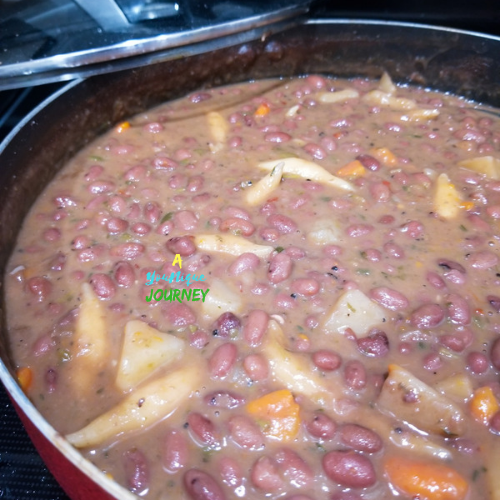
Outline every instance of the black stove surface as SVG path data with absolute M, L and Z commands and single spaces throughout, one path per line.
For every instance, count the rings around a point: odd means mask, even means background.
M 359 0 L 350 0 L 348 9 L 338 9 L 338 3 L 326 0 L 318 0 L 312 4 L 312 17 L 333 18 L 379 19 L 433 24 L 487 33 L 500 36 L 500 10 L 496 4 L 496 0 L 475 0 L 472 8 L 468 0 L 422 0 L 403 3 L 399 0 L 382 0 L 376 3 Z M 3 388 L 0 383 L 0 500 L 69 500 L 45 466 L 28 437 Z M 23 117 L 45 98 L 64 84 L 57 83 L 31 88 L 0 92 L 0 141 L 4 138 L 17 123 Z

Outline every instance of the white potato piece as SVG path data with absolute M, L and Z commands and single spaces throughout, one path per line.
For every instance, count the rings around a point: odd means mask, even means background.
M 403 115 L 399 118 L 403 121 L 412 122 L 417 122 L 429 120 L 437 118 L 439 115 L 439 110 L 435 109 L 429 109 L 419 108 L 417 109 L 409 110 Z
M 77 393 L 83 395 L 87 390 L 92 389 L 96 375 L 107 361 L 109 354 L 109 342 L 104 309 L 100 301 L 94 293 L 90 284 L 84 283 L 81 288 L 82 292 L 82 296 L 77 317 L 74 335 L 74 343 L 76 347 L 76 351 L 72 357 L 72 362 L 71 381 Z
M 211 136 L 216 143 L 222 143 L 226 140 L 229 129 L 229 125 L 226 119 L 218 112 L 213 111 L 206 114 Z
M 213 321 L 223 313 L 227 312 L 238 313 L 242 311 L 243 303 L 239 292 L 235 290 L 223 281 L 218 279 L 215 279 L 210 281 L 210 288 L 202 305 L 203 314 L 208 315 Z
M 489 490 L 489 500 L 500 500 L 500 448 L 493 438 L 489 445 L 487 446 L 488 450 L 484 450 L 484 454 L 487 458 L 485 465 Z
M 440 216 L 446 219 L 453 219 L 459 214 L 460 208 L 461 198 L 453 183 L 450 180 L 447 174 L 442 173 L 437 177 L 433 201 L 434 211 Z
M 325 103 L 330 103 L 345 102 L 346 100 L 358 98 L 359 96 L 359 92 L 352 88 L 348 88 L 343 90 L 331 92 L 322 92 L 317 94 L 317 98 L 320 102 Z
M 160 420 L 168 416 L 178 409 L 203 382 L 204 366 L 198 361 L 190 360 L 183 367 L 157 380 L 151 382 L 137 389 L 128 395 L 116 406 L 98 417 L 82 429 L 66 436 L 67 440 L 74 446 L 79 448 L 95 446 L 105 441 L 133 431 L 143 430 Z
M 299 158 L 291 157 L 285 159 L 262 162 L 258 164 L 259 168 L 270 171 L 274 168 L 279 161 L 284 162 L 283 174 L 288 174 L 297 175 L 303 178 L 312 180 L 339 188 L 348 191 L 353 191 L 354 187 L 351 183 L 333 175 L 316 163 Z
M 164 367 L 181 358 L 185 349 L 185 341 L 174 336 L 160 331 L 139 320 L 131 320 L 126 323 L 123 345 L 119 362 L 116 384 L 121 390 L 127 391 L 136 387 L 157 370 L 160 366 Z
M 417 102 L 411 99 L 395 97 L 385 92 L 378 90 L 374 90 L 367 93 L 362 97 L 362 101 L 367 104 L 371 106 L 387 106 L 393 110 L 400 111 L 415 109 L 417 106 Z
M 337 244 L 343 240 L 343 233 L 338 222 L 334 218 L 330 219 L 320 219 L 313 222 L 311 229 L 307 234 L 307 240 L 311 243 L 317 245 Z
M 385 312 L 379 305 L 372 301 L 360 290 L 348 290 L 341 295 L 334 306 L 326 315 L 323 328 L 327 333 L 342 333 L 348 328 L 352 329 L 358 337 L 362 337 L 366 336 L 371 328 L 383 322 L 385 317 Z
M 242 237 L 229 234 L 222 235 L 216 234 L 204 234 L 195 236 L 194 241 L 197 248 L 209 252 L 219 252 L 237 256 L 247 252 L 253 253 L 259 257 L 264 258 L 268 257 L 274 249 L 270 246 L 255 244 Z
M 275 320 L 270 320 L 263 346 L 263 352 L 267 358 L 273 378 L 294 393 L 304 395 L 316 402 L 325 398 L 328 402 L 328 406 L 332 406 L 333 400 L 341 395 L 340 388 L 342 384 L 333 382 L 334 378 L 330 379 L 330 385 L 327 386 L 325 379 L 321 378 L 317 373 L 313 371 L 309 361 L 302 354 L 291 352 L 285 348 L 286 340 L 283 330 Z
M 390 441 L 397 446 L 407 450 L 414 454 L 438 458 L 442 460 L 450 460 L 452 456 L 451 452 L 446 448 L 432 441 L 426 437 L 417 434 L 408 430 L 397 429 L 398 431 L 392 429 L 388 434 Z
M 387 72 L 384 72 L 379 82 L 378 89 L 383 92 L 391 96 L 395 95 L 397 88 L 393 82 L 390 76 Z
M 245 189 L 244 196 L 245 201 L 250 205 L 254 206 L 265 201 L 274 190 L 280 185 L 283 173 L 284 166 L 284 162 L 278 162 L 272 170 L 255 184 Z
M 383 385 L 377 401 L 378 408 L 388 412 L 396 418 L 425 432 L 447 436 L 454 436 L 463 434 L 465 430 L 465 421 L 463 413 L 458 405 L 423 382 L 408 371 L 397 365 L 389 365 L 389 374 Z
M 471 397 L 474 390 L 471 379 L 466 374 L 458 373 L 442 380 L 434 385 L 434 389 L 456 402 L 461 403 L 467 402 Z
M 458 166 L 463 168 L 477 172 L 483 174 L 487 177 L 494 180 L 500 180 L 500 159 L 490 156 L 485 156 L 483 157 L 477 157 L 459 162 L 458 161 Z

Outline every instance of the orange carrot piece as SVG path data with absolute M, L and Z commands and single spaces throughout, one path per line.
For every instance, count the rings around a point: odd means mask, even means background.
M 484 424 L 484 425 L 488 425 L 493 415 L 499 411 L 500 407 L 491 387 L 487 386 L 483 386 L 475 390 L 472 398 L 470 404 L 471 413 L 475 420 Z
M 384 147 L 385 148 L 379 148 L 371 150 L 371 154 L 379 160 L 384 164 L 388 166 L 393 166 L 397 164 L 397 157 L 389 149 Z
M 130 128 L 130 123 L 126 121 L 121 123 L 117 126 L 116 130 L 118 133 L 122 133 L 125 130 L 129 128 Z
M 267 103 L 263 103 L 259 105 L 254 114 L 257 117 L 262 117 L 268 114 L 270 110 L 269 105 L 265 104 Z
M 341 168 L 336 172 L 336 175 L 342 177 L 358 177 L 366 175 L 366 170 L 359 160 L 355 160 L 348 163 Z
M 299 430 L 300 425 L 299 406 L 295 401 L 292 393 L 288 390 L 284 389 L 269 393 L 258 399 L 250 402 L 246 406 L 247 411 L 257 419 L 263 421 L 265 424 L 263 431 L 266 435 L 277 439 L 281 441 L 289 441 L 295 438 Z
M 16 374 L 19 384 L 24 392 L 27 392 L 30 388 L 32 384 L 33 380 L 33 370 L 29 367 L 22 367 L 18 369 Z
M 466 498 L 468 487 L 468 483 L 457 471 L 443 464 L 432 463 L 413 460 L 399 456 L 389 458 L 385 460 L 384 467 L 385 473 L 392 485 L 401 492 L 413 498 L 424 498 L 428 500 L 462 500 Z

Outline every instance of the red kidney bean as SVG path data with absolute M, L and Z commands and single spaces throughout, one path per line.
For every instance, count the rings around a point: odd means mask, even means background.
M 134 220 L 139 218 L 141 212 L 139 203 L 133 203 L 130 208 L 128 215 L 127 213 L 127 218 L 130 219 Z
M 196 439 L 202 443 L 203 445 L 214 446 L 218 444 L 219 440 L 217 436 L 216 429 L 212 421 L 199 413 L 195 412 L 190 412 L 187 418 L 187 422 L 190 430 Z
M 420 222 L 416 221 L 411 221 L 400 227 L 401 232 L 405 234 L 414 239 L 416 239 L 421 238 L 424 234 L 424 227 Z
M 52 283 L 46 278 L 37 276 L 30 278 L 27 282 L 27 288 L 30 293 L 36 297 L 39 302 L 46 300 L 52 291 Z
M 165 236 L 171 233 L 173 229 L 173 222 L 171 221 L 166 221 L 158 226 L 155 231 L 156 234 L 160 234 Z
M 126 260 L 133 260 L 139 257 L 143 254 L 145 250 L 145 246 L 138 243 L 129 242 L 127 243 L 120 244 L 112 247 L 110 251 L 111 256 L 116 257 L 120 257 Z
M 77 254 L 78 261 L 83 263 L 86 262 L 90 262 L 95 260 L 101 256 L 104 253 L 105 249 L 104 245 L 95 245 L 95 246 L 81 250 Z
M 190 334 L 189 339 L 190 345 L 198 349 L 202 349 L 208 345 L 209 341 L 209 337 L 207 333 L 205 331 L 201 330 L 196 330 L 196 331 Z
M 327 155 L 326 151 L 319 145 L 315 143 L 308 143 L 303 148 L 305 152 L 309 154 L 313 157 L 319 160 L 320 160 L 324 159 Z
M 256 381 L 260 381 L 264 380 L 268 377 L 269 371 L 268 364 L 266 358 L 259 354 L 251 354 L 246 356 L 243 362 L 243 367 L 246 373 L 251 380 Z
M 120 261 L 115 264 L 114 269 L 114 278 L 118 285 L 122 287 L 129 288 L 134 284 L 135 280 L 135 271 L 132 265 L 125 261 Z
M 187 210 L 183 210 L 175 213 L 174 218 L 173 217 L 175 227 L 183 231 L 190 231 L 195 229 L 198 224 L 198 220 L 196 216 L 192 211 Z
M 96 181 L 89 185 L 88 189 L 90 193 L 95 194 L 100 194 L 115 190 L 116 185 L 114 182 L 110 181 Z
M 266 492 L 276 492 L 285 485 L 279 473 L 277 463 L 270 456 L 263 455 L 252 466 L 250 473 L 250 477 L 252 482 L 255 487 Z
M 257 424 L 247 416 L 241 415 L 237 415 L 230 418 L 228 422 L 230 436 L 235 443 L 242 448 L 252 450 L 256 450 L 263 449 L 265 445 L 265 439 Z
M 361 496 L 354 492 L 349 491 L 345 491 L 343 492 L 337 492 L 333 494 L 330 498 L 330 500 L 362 500 Z
M 196 247 L 192 238 L 188 236 L 178 237 L 172 238 L 166 242 L 166 248 L 172 253 L 181 255 L 181 257 L 186 257 L 190 256 L 196 252 Z
M 71 196 L 67 195 L 58 195 L 54 197 L 53 202 L 57 208 L 65 208 L 76 207 L 77 203 Z
M 252 253 L 246 252 L 237 257 L 237 258 L 229 267 L 227 272 L 231 275 L 238 275 L 246 271 L 253 271 L 258 267 L 260 263 L 260 259 L 256 255 Z
M 133 232 L 138 235 L 142 236 L 148 234 L 151 230 L 151 226 L 145 223 L 139 222 L 135 223 L 131 226 L 132 233 Z
M 118 196 L 114 196 L 109 199 L 108 204 L 109 209 L 114 212 L 119 213 L 123 213 L 126 209 L 126 203 L 124 199 L 122 197 Z
M 54 271 L 62 271 L 66 262 L 66 257 L 62 252 L 58 252 L 55 257 L 51 260 L 49 264 L 49 268 Z
M 436 371 L 440 368 L 442 367 L 443 363 L 442 359 L 440 358 L 439 354 L 435 353 L 430 353 L 423 357 L 423 367 L 428 370 L 431 371 Z
M 375 453 L 381 450 L 383 445 L 383 442 L 379 435 L 373 431 L 365 427 L 355 424 L 344 424 L 340 430 L 340 441 L 345 445 L 357 451 L 369 453 Z
M 311 296 L 315 295 L 319 292 L 320 288 L 320 284 L 317 280 L 310 278 L 298 278 L 292 282 L 291 287 L 292 291 L 301 295 L 306 296 Z
M 375 202 L 383 203 L 389 201 L 391 194 L 390 188 L 382 182 L 374 182 L 370 184 L 369 189 L 371 197 L 373 198 Z
M 127 171 L 124 175 L 125 180 L 130 182 L 131 181 L 138 181 L 143 180 L 147 173 L 147 170 L 145 166 L 141 165 L 136 165 L 127 170 Z
M 90 282 L 95 293 L 99 298 L 104 299 L 111 299 L 116 293 L 116 286 L 115 284 L 109 275 L 101 273 L 97 273 L 92 275 Z
M 255 231 L 255 226 L 251 222 L 241 218 L 235 217 L 230 217 L 230 218 L 223 220 L 219 227 L 222 232 L 228 231 L 234 234 L 241 234 L 244 236 L 248 236 L 252 235 Z
M 162 463 L 164 468 L 170 473 L 174 473 L 183 468 L 187 465 L 189 457 L 189 448 L 184 434 L 176 430 L 170 430 L 165 437 L 162 456 Z
M 74 249 L 81 250 L 89 247 L 92 243 L 90 238 L 85 235 L 78 235 L 72 240 L 71 244 Z
M 467 355 L 466 362 L 467 366 L 472 373 L 478 375 L 485 373 L 489 367 L 489 361 L 486 355 L 482 353 L 476 351 L 472 351 Z
M 447 306 L 448 314 L 449 318 L 455 323 L 461 325 L 466 325 L 470 323 L 471 319 L 471 313 L 470 309 L 469 304 L 466 299 L 461 296 L 457 294 L 448 294 L 445 298 L 445 302 Z
M 184 476 L 184 485 L 185 489 L 192 500 L 226 500 L 226 496 L 220 486 L 211 475 L 205 472 L 197 469 L 190 469 Z
M 471 266 L 476 269 L 484 270 L 489 269 L 497 265 L 499 260 L 497 255 L 490 251 L 480 251 L 482 252 L 477 252 L 470 254 L 468 260 Z
M 420 329 L 429 329 L 433 328 L 437 326 L 444 320 L 445 316 L 445 312 L 442 307 L 436 304 L 428 303 L 419 307 L 411 313 L 410 318 L 410 323 L 414 326 Z
M 487 298 L 487 300 L 489 303 L 497 313 L 500 312 L 500 297 L 493 295 L 488 295 Z
M 188 272 L 194 273 L 205 267 L 210 263 L 211 259 L 210 255 L 204 254 L 196 254 L 184 262 L 185 267 Z
M 361 237 L 365 236 L 372 232 L 374 228 L 372 225 L 366 224 L 352 224 L 346 228 L 346 234 L 349 236 L 354 238 Z
M 49 228 L 44 231 L 42 237 L 45 241 L 52 242 L 58 241 L 59 240 L 61 236 L 61 232 L 56 228 Z
M 265 134 L 264 139 L 267 142 L 278 143 L 282 143 L 290 141 L 292 138 L 290 135 L 284 132 L 270 132 Z
M 222 457 L 219 462 L 218 467 L 219 465 L 220 474 L 224 483 L 229 487 L 236 488 L 242 485 L 244 480 L 242 471 L 240 466 L 237 460 L 229 457 Z
M 287 255 L 283 253 L 278 253 L 273 256 L 269 264 L 268 274 L 268 278 L 271 283 L 276 284 L 281 282 L 287 279 L 291 275 L 293 263 L 291 258 Z
M 374 485 L 376 481 L 376 472 L 370 460 L 366 457 L 353 451 L 331 451 L 323 456 L 322 463 L 324 470 L 329 479 L 345 487 L 354 488 L 366 488 Z
M 111 217 L 106 223 L 106 227 L 109 233 L 112 234 L 117 234 L 125 232 L 127 229 L 129 224 L 126 220 L 114 217 Z
M 218 408 L 222 408 L 231 409 L 241 406 L 245 403 L 245 399 L 241 396 L 235 393 L 226 391 L 216 391 L 205 395 L 204 400 L 205 404 Z
M 446 288 L 446 284 L 445 283 L 439 275 L 433 272 L 428 272 L 426 276 L 427 281 L 433 286 L 439 290 Z
M 187 191 L 194 193 L 199 192 L 203 187 L 204 182 L 204 178 L 201 176 L 196 176 L 190 177 L 187 187 L 186 186 Z
M 402 247 L 395 243 L 391 241 L 386 243 L 385 243 L 383 247 L 384 251 L 391 257 L 398 259 L 401 259 L 405 257 L 405 253 Z
M 227 376 L 234 366 L 237 358 L 238 352 L 236 346 L 232 343 L 224 343 L 217 347 L 208 360 L 208 366 L 211 376 L 215 378 L 224 378 Z
M 40 338 L 36 340 L 32 347 L 33 354 L 37 357 L 46 354 L 56 346 L 56 343 L 51 334 L 43 334 Z
M 500 411 L 494 414 L 489 423 L 491 432 L 498 435 L 500 434 Z
M 244 339 L 250 346 L 255 347 L 260 344 L 268 328 L 269 316 L 265 311 L 257 309 L 250 311 L 250 312 L 244 322 L 242 334 Z
M 333 371 L 337 370 L 340 366 L 342 361 L 340 355 L 333 351 L 325 349 L 322 349 L 317 351 L 312 354 L 312 360 L 316 367 L 324 371 Z
M 273 228 L 265 227 L 264 227 L 259 230 L 259 234 L 262 239 L 267 242 L 275 242 L 279 239 L 280 235 L 279 231 Z
M 360 390 L 366 387 L 367 379 L 367 375 L 366 370 L 364 366 L 360 361 L 356 360 L 350 360 L 345 364 L 344 369 L 344 377 L 346 384 L 350 389 L 355 390 Z
M 140 450 L 134 448 L 124 453 L 123 458 L 125 474 L 127 478 L 127 483 L 130 490 L 136 494 L 140 494 L 146 491 L 149 487 L 150 476 L 148 463 L 146 457 Z
M 337 427 L 334 421 L 329 417 L 322 412 L 317 411 L 312 414 L 310 418 L 306 418 L 305 423 L 306 428 L 309 433 L 314 437 L 323 439 L 328 440 L 332 439 L 335 435 Z
M 103 173 L 104 169 L 102 166 L 96 164 L 91 166 L 90 167 L 88 171 L 84 176 L 84 179 L 88 182 L 92 182 L 98 179 L 99 176 Z
M 57 387 L 58 374 L 56 370 L 52 368 L 50 368 L 46 371 L 45 378 L 45 382 L 47 389 L 48 394 L 54 393 Z
M 300 488 L 301 487 L 305 487 L 311 484 L 314 479 L 314 474 L 312 470 L 302 457 L 292 450 L 288 448 L 284 448 L 277 451 L 274 456 L 280 470 L 285 478 L 289 480 L 293 486 Z
M 370 290 L 369 295 L 370 298 L 384 307 L 391 310 L 396 311 L 404 309 L 409 306 L 409 302 L 407 298 L 401 293 L 395 290 L 388 287 L 377 287 Z
M 224 212 L 228 217 L 233 218 L 240 218 L 249 221 L 251 220 L 251 217 L 249 213 L 245 210 L 241 208 L 232 206 L 228 206 L 224 211 Z
M 283 234 L 288 234 L 297 231 L 297 224 L 290 218 L 282 214 L 273 214 L 268 216 L 267 220 L 268 224 L 276 229 Z
M 357 159 L 363 166 L 369 170 L 373 171 L 377 171 L 380 170 L 381 166 L 380 162 L 375 158 L 372 156 L 365 154 L 361 154 L 356 157 L 356 161 Z
M 500 370 L 500 338 L 497 338 L 494 342 L 491 349 L 490 354 L 490 358 L 493 365 L 497 370 Z
M 241 321 L 237 316 L 230 312 L 225 312 L 217 319 L 214 325 L 213 335 L 218 336 L 222 338 L 227 338 L 238 335 L 241 327 Z
M 284 250 L 285 254 L 289 256 L 293 260 L 298 260 L 302 259 L 306 256 L 306 252 L 302 249 L 298 247 L 292 246 L 290 246 Z
M 178 326 L 178 327 L 191 325 L 196 323 L 196 315 L 188 305 L 181 303 L 173 303 L 168 305 L 162 310 L 170 323 L 174 326 Z
M 385 332 L 375 329 L 370 331 L 368 336 L 361 338 L 359 338 L 356 340 L 358 348 L 360 352 L 367 356 L 374 357 L 383 357 L 389 353 L 389 340 Z

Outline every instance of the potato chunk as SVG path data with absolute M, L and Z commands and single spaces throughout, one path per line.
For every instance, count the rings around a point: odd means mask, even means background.
M 477 157 L 459 162 L 457 166 L 483 174 L 487 177 L 496 180 L 500 180 L 500 160 L 494 157 L 490 156 L 485 156 L 483 157 Z
M 124 340 L 118 370 L 116 381 L 117 386 L 124 391 L 134 388 L 151 375 L 157 369 L 161 366 L 165 366 L 180 358 L 185 351 L 185 342 L 175 336 L 161 332 L 139 320 L 133 320 L 126 323 Z
M 461 197 L 453 184 L 444 172 L 437 177 L 433 203 L 435 212 L 440 216 L 446 219 L 451 219 L 456 217 L 460 210 Z
M 225 118 L 218 112 L 212 111 L 206 114 L 207 120 L 210 132 L 214 142 L 209 144 L 210 149 L 214 153 L 221 150 L 224 146 L 227 136 L 229 129 L 229 125 Z
M 317 220 L 312 223 L 311 229 L 307 234 L 307 240 L 311 243 L 317 245 L 337 244 L 343 240 L 343 233 L 337 221 L 333 219 L 323 219 Z
M 463 413 L 455 403 L 429 386 L 406 370 L 396 365 L 389 365 L 389 374 L 383 385 L 377 404 L 379 408 L 390 413 L 396 418 L 416 427 L 425 432 L 450 436 L 463 434 L 465 430 L 465 422 Z
M 291 157 L 280 160 L 284 163 L 283 173 L 297 175 L 303 178 L 312 180 L 339 188 L 348 191 L 354 191 L 354 186 L 350 183 L 333 175 L 325 169 L 315 163 L 298 158 Z M 259 168 L 270 171 L 276 166 L 277 162 L 276 160 L 258 163 Z
M 131 393 L 116 406 L 98 417 L 80 430 L 66 436 L 67 440 L 74 446 L 79 448 L 95 446 L 107 440 L 132 431 L 143 430 L 177 410 L 190 396 L 192 392 L 200 388 L 205 368 L 199 361 L 189 360 L 183 367 L 159 379 L 142 386 Z
M 318 94 L 318 100 L 323 103 L 329 103 L 344 102 L 350 99 L 354 99 L 359 97 L 359 92 L 354 89 L 349 88 L 343 90 L 331 92 L 322 92 Z
M 202 312 L 214 320 L 219 317 L 222 313 L 227 312 L 237 313 L 241 312 L 243 304 L 239 293 L 232 289 L 229 285 L 218 279 L 215 279 L 210 281 L 210 288 L 202 305 Z
M 324 325 L 324 330 L 328 333 L 342 333 L 348 328 L 352 329 L 358 337 L 366 336 L 369 330 L 373 327 L 384 321 L 385 313 L 383 309 L 367 297 L 364 293 L 359 290 L 348 290 L 341 295 L 332 309 L 327 313 Z
M 276 166 L 265 176 L 255 184 L 245 189 L 244 196 L 245 199 L 248 204 L 253 206 L 265 201 L 274 190 L 280 185 L 283 173 L 284 166 L 284 162 L 277 162 Z
M 266 245 L 260 245 L 253 243 L 242 237 L 228 234 L 224 235 L 214 234 L 207 234 L 205 235 L 197 235 L 194 239 L 197 248 L 207 251 L 226 253 L 231 255 L 238 256 L 246 252 L 254 253 L 256 255 L 261 258 L 269 257 L 274 248 Z

